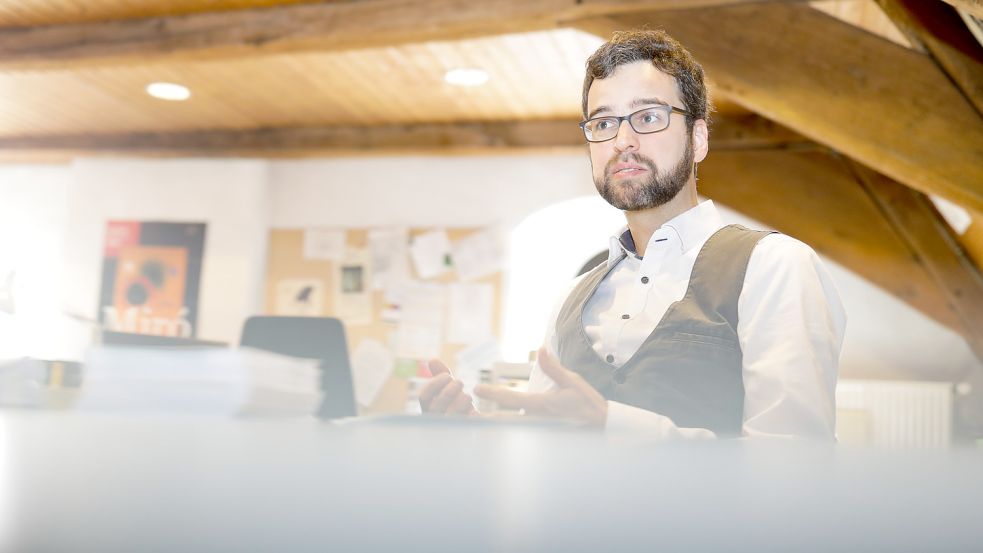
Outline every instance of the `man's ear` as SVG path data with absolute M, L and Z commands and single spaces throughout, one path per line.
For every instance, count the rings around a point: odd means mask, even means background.
M 705 119 L 699 119 L 694 122 L 691 139 L 694 153 L 694 162 L 698 163 L 704 160 L 708 153 L 709 147 L 708 127 Z

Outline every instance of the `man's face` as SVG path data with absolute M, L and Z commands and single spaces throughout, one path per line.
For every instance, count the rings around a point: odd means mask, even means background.
M 692 172 L 694 157 L 693 143 L 687 130 L 684 116 L 673 113 L 669 127 L 663 131 L 649 134 L 637 134 L 626 121 L 622 122 L 617 136 L 609 141 L 589 144 L 594 182 L 601 196 L 616 208 L 627 211 L 641 210 L 661 205 L 671 200 L 687 183 Z M 588 118 L 609 115 L 623 116 L 657 104 L 667 104 L 683 108 L 675 79 L 645 60 L 621 66 L 605 79 L 594 80 L 588 93 Z

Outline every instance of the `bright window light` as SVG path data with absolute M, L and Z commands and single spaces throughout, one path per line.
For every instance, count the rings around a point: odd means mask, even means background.
M 626 224 L 624 214 L 611 206 L 596 194 L 555 203 L 531 214 L 513 228 L 511 237 L 508 284 L 502 354 L 506 362 L 526 362 L 530 353 L 540 348 L 552 312 L 557 302 L 562 300 L 570 289 L 579 269 L 596 254 L 607 251 L 609 238 Z
M 457 86 L 473 87 L 482 85 L 489 80 L 489 74 L 484 70 L 476 68 L 460 68 L 447 71 L 444 78 L 447 83 Z
M 173 101 L 183 101 L 189 99 L 191 95 L 190 89 L 180 84 L 161 82 L 156 82 L 148 85 L 146 88 L 147 93 L 152 96 L 159 99 Z

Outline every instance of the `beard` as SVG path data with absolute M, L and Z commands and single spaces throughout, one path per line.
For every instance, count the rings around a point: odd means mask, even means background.
M 617 209 L 624 211 L 637 211 L 664 205 L 676 197 L 688 181 L 693 168 L 694 153 L 691 141 L 687 141 L 686 148 L 682 158 L 675 166 L 665 173 L 660 173 L 652 160 L 637 153 L 631 153 L 613 157 L 606 165 L 602 179 L 595 178 L 595 185 L 602 198 Z M 643 181 L 627 178 L 616 184 L 613 178 L 613 166 L 618 163 L 630 163 L 640 164 L 647 169 L 647 175 L 640 177 Z

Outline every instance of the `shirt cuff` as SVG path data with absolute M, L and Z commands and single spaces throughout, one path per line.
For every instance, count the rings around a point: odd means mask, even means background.
M 647 437 L 666 440 L 679 439 L 713 439 L 717 436 L 710 430 L 702 428 L 682 428 L 675 425 L 672 420 L 667 417 L 654 412 L 614 401 L 607 401 L 608 407 L 605 429 L 608 432 L 623 433 L 627 432 L 642 433 Z

